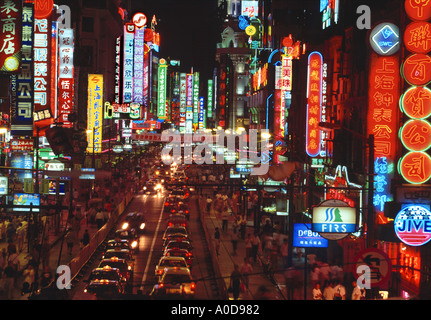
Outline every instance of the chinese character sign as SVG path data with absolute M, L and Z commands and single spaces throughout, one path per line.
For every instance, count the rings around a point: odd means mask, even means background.
M 160 61 L 158 71 L 158 100 L 157 117 L 160 119 L 166 119 L 167 116 L 166 111 L 166 99 L 167 77 L 167 65 L 165 60 L 164 59 L 160 59 Z
M 133 102 L 140 103 L 138 104 L 143 104 L 143 92 L 144 70 L 144 29 L 136 28 L 135 32 L 134 49 L 134 77 L 133 79 L 134 83 L 133 88 Z
M 33 66 L 34 80 L 34 106 L 35 112 L 49 108 L 50 108 L 50 90 L 51 68 L 51 24 L 51 19 L 35 19 L 34 26 L 34 62 Z
M 181 73 L 180 76 L 180 127 L 180 132 L 184 132 L 186 123 L 186 112 L 187 92 L 187 74 L 185 73 Z
M 134 24 L 126 23 L 124 29 L 124 47 L 123 54 L 124 52 L 123 69 L 123 103 L 128 103 L 132 102 L 133 90 L 133 86 L 134 60 L 133 62 L 134 56 L 134 37 L 135 33 L 134 32 L 135 28 Z
M 0 71 L 5 72 L 14 72 L 18 71 L 21 63 L 21 29 L 22 1 L 14 0 L 0 0 L 0 30 L 2 31 L 0 34 Z
M 374 204 L 377 213 L 383 213 L 385 202 L 392 200 L 390 189 L 390 182 L 394 175 L 394 160 L 396 152 L 398 126 L 397 128 L 399 94 L 400 86 L 399 58 L 395 55 L 391 56 L 384 56 L 371 52 L 371 59 L 369 77 L 369 85 L 368 102 L 369 106 L 368 115 L 368 134 L 374 135 L 374 152 L 375 156 L 374 161 L 375 174 L 374 185 Z
M 33 74 L 32 70 L 33 62 L 33 26 L 34 16 L 33 7 L 29 4 L 25 4 L 22 11 L 22 42 L 21 68 L 18 74 L 11 75 L 11 134 L 14 136 L 33 136 L 33 116 L 34 106 L 33 102 L 34 92 Z
M 59 121 L 63 123 L 63 127 L 71 128 L 73 125 L 68 119 L 68 115 L 72 112 L 74 91 L 74 67 L 73 63 L 74 43 L 74 38 L 73 29 L 60 29 L 58 35 L 58 63 L 59 67 L 58 84 L 58 109 Z
M 199 78 L 199 73 L 195 72 L 193 76 L 193 127 L 194 131 L 196 131 L 198 127 L 199 123 Z
M 187 90 L 186 93 L 186 123 L 185 132 L 188 133 L 192 133 L 193 129 L 193 74 L 187 74 L 186 79 Z
M 103 111 L 103 75 L 99 74 L 89 74 L 88 79 L 88 100 L 87 125 L 87 129 L 89 133 L 87 133 L 88 144 L 87 151 L 89 153 L 101 153 L 102 139 Z
M 323 56 L 318 52 L 313 52 L 309 55 L 308 62 L 308 72 L 307 101 L 306 134 L 306 152 L 311 157 L 315 157 L 319 155 L 321 143 L 321 132 L 318 126 L 321 121 L 322 91 L 322 78 Z

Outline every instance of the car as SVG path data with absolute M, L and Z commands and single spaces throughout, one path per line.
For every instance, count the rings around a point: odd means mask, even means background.
M 186 261 L 187 260 L 183 257 L 173 256 L 162 256 L 159 261 L 155 268 L 155 276 L 157 279 L 163 274 L 164 268 L 169 267 L 182 267 L 189 268 L 189 266 Z
M 171 197 L 167 197 L 164 204 L 164 212 L 171 213 L 172 213 L 171 210 L 175 207 L 176 199 L 177 198 Z
M 129 265 L 125 259 L 121 259 L 117 257 L 111 257 L 113 258 L 106 259 L 102 259 L 99 264 L 97 268 L 102 268 L 106 266 L 110 266 L 110 267 L 118 269 L 123 278 L 127 281 L 131 281 L 133 274 L 131 269 L 129 269 Z
M 117 299 L 124 293 L 123 288 L 119 281 L 113 280 L 102 279 L 98 279 L 92 281 L 85 287 L 84 292 L 95 296 L 99 299 Z
M 126 216 L 122 225 L 122 229 L 125 230 L 129 230 L 134 229 L 138 234 L 145 232 L 146 224 L 146 220 L 144 214 L 141 212 L 131 212 L 126 215 Z
M 115 231 L 115 233 L 114 238 L 117 239 L 127 240 L 130 242 L 137 239 L 139 237 L 134 229 L 127 230 L 121 229 L 119 229 Z
M 121 239 L 117 238 L 118 239 L 112 239 L 107 241 L 106 246 L 106 250 L 110 249 L 114 249 L 118 248 L 123 249 L 128 249 L 132 251 L 136 248 L 137 242 L 135 244 L 134 242 L 130 243 L 129 240 L 125 239 Z
M 191 241 L 189 237 L 188 237 L 183 234 L 172 234 L 168 236 L 167 237 L 163 243 L 163 247 L 165 248 L 168 243 L 172 241 Z
M 163 256 L 170 257 L 183 257 L 186 261 L 186 262 L 190 269 L 192 268 L 192 263 L 193 255 L 188 250 L 184 249 L 168 249 L 164 251 Z
M 186 215 L 182 214 L 171 214 L 168 219 L 166 227 L 179 226 L 185 227 L 188 231 L 189 225 L 189 220 Z
M 192 254 L 193 246 L 192 246 L 190 241 L 184 240 L 172 240 L 167 243 L 164 248 L 165 252 L 166 250 L 175 249 L 184 249 L 188 251 L 188 252 Z
M 171 208 L 171 213 L 173 213 L 184 214 L 189 220 L 190 214 L 189 206 L 183 202 L 181 201 L 179 202 L 177 202 L 173 208 L 172 210 Z
M 189 268 L 181 267 L 168 267 L 170 268 L 165 268 L 163 274 L 160 279 L 158 284 L 153 287 L 153 291 L 151 293 L 152 296 L 170 296 L 188 298 L 193 298 L 195 294 L 196 289 L 196 285 L 193 279 Z
M 127 262 L 129 270 L 133 270 L 134 260 L 134 259 L 130 250 L 126 249 L 114 248 L 116 249 L 109 249 L 105 251 L 102 257 L 102 259 L 108 259 L 113 258 L 115 257 L 119 259 L 123 259 Z
M 119 269 L 115 268 L 113 268 L 110 266 L 106 266 L 102 268 L 96 268 L 92 270 L 89 277 L 86 281 L 86 282 L 90 282 L 94 280 L 101 279 L 111 280 L 122 281 L 123 279 Z
M 168 226 L 165 230 L 165 231 L 162 238 L 164 241 L 169 235 L 176 234 L 182 234 L 185 236 L 189 237 L 189 234 L 188 229 L 182 226 Z

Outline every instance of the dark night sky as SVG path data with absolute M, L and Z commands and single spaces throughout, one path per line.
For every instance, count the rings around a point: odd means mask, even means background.
M 158 21 L 157 31 L 159 31 L 161 40 L 160 53 L 160 58 L 169 58 L 181 61 L 181 71 L 189 72 L 192 66 L 195 72 L 200 72 L 202 80 L 212 76 L 214 65 L 216 44 L 220 38 L 220 27 L 217 21 L 217 0 L 131 0 L 132 4 L 132 9 L 129 15 L 131 17 L 138 11 L 144 13 L 150 22 L 154 13 Z

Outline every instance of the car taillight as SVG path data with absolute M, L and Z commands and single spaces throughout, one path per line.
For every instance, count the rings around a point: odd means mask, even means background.
M 158 273 L 161 274 L 163 273 L 163 270 L 158 270 Z
M 196 286 L 194 282 L 192 282 L 191 285 L 191 289 L 194 290 L 195 290 Z

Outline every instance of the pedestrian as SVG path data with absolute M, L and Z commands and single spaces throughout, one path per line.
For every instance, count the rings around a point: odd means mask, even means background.
M 320 271 L 320 283 L 323 284 L 328 281 L 330 280 L 330 268 L 329 264 L 325 261 L 322 261 L 322 262 L 319 267 Z
M 341 282 L 337 280 L 335 283 L 334 290 L 334 300 L 346 300 L 346 290 L 344 286 Z
M 251 259 L 252 257 L 253 239 L 250 233 L 248 233 L 246 238 L 245 241 L 245 251 L 246 249 L 245 256 L 246 258 Z
M 245 240 L 246 228 L 247 220 L 245 216 L 246 215 L 242 215 L 239 222 L 241 237 L 242 240 Z
M 50 273 L 49 268 L 47 265 L 44 269 L 43 273 L 42 273 L 40 281 L 40 285 L 41 289 L 44 288 L 48 287 L 52 282 L 53 280 L 53 276 L 51 272 Z
M 75 235 L 73 231 L 74 230 L 69 230 L 69 231 L 66 235 L 66 239 L 67 247 L 69 255 L 72 255 L 73 251 L 74 244 L 75 240 Z
M 230 277 L 230 285 L 229 287 L 231 292 L 232 292 L 234 301 L 235 300 L 238 300 L 240 292 L 241 280 L 241 274 L 239 270 L 239 266 L 236 264 L 234 264 L 234 269 L 231 274 Z
M 4 285 L 4 290 L 6 294 L 6 300 L 13 300 L 14 296 L 13 291 L 14 293 L 14 285 L 16 274 L 14 266 L 13 267 L 12 262 L 8 262 L 8 266 L 5 268 L 4 273 L 4 277 L 3 281 Z
M 310 277 L 313 288 L 314 288 L 317 283 L 319 283 L 320 277 L 320 270 L 317 264 L 314 264 L 311 269 L 310 273 Z
M 259 251 L 259 247 L 261 242 L 259 236 L 257 232 L 255 232 L 252 237 L 252 239 L 251 246 L 252 244 L 251 251 L 251 256 L 254 262 L 256 263 L 257 261 L 257 255 Z
M 358 286 L 356 281 L 353 281 L 352 286 L 353 284 L 353 290 L 351 299 L 354 300 L 360 300 L 365 297 L 365 289 Z
M 216 226 L 214 235 L 215 243 L 215 247 L 217 255 L 219 255 L 220 245 L 220 232 L 218 226 L 217 228 Z
M 334 285 L 332 281 L 329 281 L 325 283 L 323 291 L 323 296 L 324 300 L 334 300 L 334 293 L 335 293 L 334 289 Z
M 102 228 L 102 227 L 104 224 L 104 215 L 101 209 L 98 209 L 98 210 L 95 216 L 95 219 L 97 226 L 98 229 Z
M 288 239 L 286 238 L 285 237 L 282 244 L 280 247 L 280 254 L 282 259 L 283 267 L 283 268 L 287 268 L 288 264 L 288 258 L 289 252 L 288 247 L 289 249 L 288 243 Z
M 320 289 L 320 284 L 318 283 L 316 283 L 314 287 L 312 292 L 313 300 L 322 300 L 322 293 Z
M 231 237 L 231 241 L 233 249 L 233 256 L 236 256 L 237 254 L 237 246 L 239 238 L 237 228 L 235 228 L 232 230 Z
M 23 276 L 24 278 L 22 287 L 21 294 L 22 295 L 29 293 L 30 293 L 33 291 L 35 284 L 35 270 L 34 270 L 32 265 L 30 263 L 25 270 L 23 272 Z
M 89 229 L 86 229 L 81 240 L 83 247 L 84 247 L 89 244 L 90 240 L 90 236 L 88 230 Z
M 210 196 L 208 196 L 206 201 L 207 207 L 207 213 L 209 216 L 210 212 L 212 203 L 212 200 Z
M 228 219 L 229 215 L 227 206 L 225 205 L 223 205 L 222 214 L 222 231 L 224 231 L 228 230 Z
M 249 286 L 249 277 L 253 272 L 253 268 L 249 261 L 248 257 L 244 258 L 244 262 L 240 270 L 240 272 L 241 272 L 244 285 L 248 288 Z
M 16 234 L 16 230 L 12 222 L 9 222 L 6 228 L 6 234 L 8 243 L 14 242 Z
M 23 224 L 20 222 L 16 231 L 17 237 L 18 248 L 18 252 L 21 252 L 23 249 L 25 237 L 25 230 Z
M 284 274 L 287 293 L 287 299 L 290 300 L 294 300 L 294 294 L 296 286 L 297 279 L 299 275 L 297 270 L 296 269 L 293 265 L 289 265 Z

